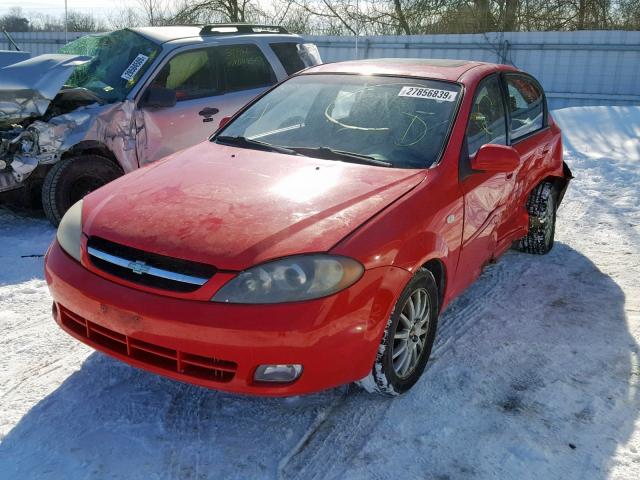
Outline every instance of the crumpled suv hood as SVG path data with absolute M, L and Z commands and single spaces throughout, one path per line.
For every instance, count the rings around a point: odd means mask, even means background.
M 83 210 L 83 229 L 85 236 L 94 236 L 135 248 L 163 255 L 210 264 L 224 270 L 242 270 L 267 260 L 294 254 L 329 251 L 334 245 L 378 212 L 420 183 L 426 175 L 425 170 L 416 170 L 376 167 L 222 146 L 207 141 L 171 156 L 169 161 L 162 161 L 131 173 L 85 196 Z
M 87 56 L 55 54 L 45 54 L 20 62 L 6 66 L 0 69 L 0 124 L 15 123 L 32 116 L 43 116 L 51 102 L 62 88 L 76 66 L 81 65 L 92 59 Z

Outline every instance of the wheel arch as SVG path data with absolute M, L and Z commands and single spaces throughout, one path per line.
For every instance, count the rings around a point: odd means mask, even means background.
M 111 161 L 124 173 L 123 167 L 122 166 L 113 152 L 103 143 L 96 140 L 85 140 L 75 145 L 64 153 L 61 157 L 62 159 L 84 155 L 95 155 L 103 157 Z
M 570 181 L 574 178 L 572 173 L 566 162 L 563 161 L 562 172 L 562 176 L 554 175 L 549 175 L 543 178 L 538 184 L 547 182 L 553 184 L 557 194 L 556 210 L 559 207 L 563 199 L 567 189 Z M 536 185 L 532 191 L 535 190 Z M 531 193 L 529 191 L 529 196 Z
M 452 259 L 450 253 L 446 240 L 439 234 L 432 232 L 426 232 L 405 242 L 395 258 L 393 264 L 414 273 L 424 268 L 430 271 L 434 277 L 438 291 L 439 309 L 440 311 L 445 301 L 448 285 L 450 272 L 455 265 L 452 263 L 457 259 Z
M 431 272 L 434 277 L 438 291 L 438 311 L 440 311 L 444 301 L 447 284 L 447 272 L 445 263 L 439 258 L 434 257 L 425 262 L 421 267 L 421 269 L 425 269 Z

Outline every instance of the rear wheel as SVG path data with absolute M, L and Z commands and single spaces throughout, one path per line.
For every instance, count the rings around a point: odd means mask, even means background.
M 91 192 L 122 175 L 122 170 L 112 161 L 104 157 L 93 154 L 63 159 L 54 165 L 45 177 L 42 189 L 42 203 L 45 214 L 51 223 L 57 226 L 65 212 L 75 203 Z
M 407 391 L 418 381 L 426 366 L 434 342 L 439 308 L 438 303 L 438 292 L 435 280 L 430 271 L 422 268 L 404 289 L 388 321 L 371 373 L 358 383 L 367 391 L 388 396 L 398 395 Z
M 556 190 L 553 184 L 549 182 L 543 182 L 536 187 L 531 193 L 527 202 L 527 208 L 529 215 L 529 233 L 518 242 L 517 248 L 523 252 L 542 255 L 547 253 L 552 249 L 554 242 L 556 215 Z

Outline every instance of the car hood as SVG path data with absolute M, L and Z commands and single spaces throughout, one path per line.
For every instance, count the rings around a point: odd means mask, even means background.
M 0 124 L 20 121 L 31 116 L 40 116 L 44 114 L 50 103 L 62 88 L 76 66 L 83 64 L 89 61 L 92 57 L 75 55 L 45 54 L 0 68 Z
M 94 192 L 85 198 L 83 210 L 83 231 L 88 236 L 97 236 L 132 247 L 164 255 L 211 264 L 220 269 L 239 271 L 267 260 L 299 253 L 327 251 L 365 221 L 418 184 L 426 175 L 424 170 L 393 169 L 236 148 L 204 142 L 148 167 L 136 171 Z

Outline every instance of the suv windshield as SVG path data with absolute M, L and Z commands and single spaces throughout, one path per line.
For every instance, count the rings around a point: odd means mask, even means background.
M 84 36 L 70 43 L 60 49 L 60 53 L 66 54 L 91 56 L 92 60 L 85 64 L 76 67 L 67 82 L 66 87 L 79 87 L 88 89 L 106 102 L 122 101 L 151 64 L 159 52 L 159 48 L 156 44 L 129 30 L 120 30 L 105 34 Z
M 431 80 L 382 76 L 360 75 L 310 74 L 292 78 L 261 98 L 224 129 L 213 140 L 252 149 L 252 144 L 262 149 L 272 146 L 286 148 L 303 155 L 399 168 L 426 168 L 437 162 L 450 129 L 460 95 L 460 87 L 453 83 Z

